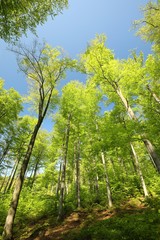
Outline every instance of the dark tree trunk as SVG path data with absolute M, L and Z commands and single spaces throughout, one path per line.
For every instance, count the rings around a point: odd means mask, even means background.
M 10 141 L 8 141 L 6 146 L 3 152 L 1 157 L 0 158 L 0 165 L 7 154 L 9 150 L 10 145 Z
M 30 158 L 32 151 L 36 138 L 38 131 L 41 125 L 43 119 L 40 119 L 35 127 L 29 143 L 28 148 L 21 166 L 20 173 L 17 179 L 11 202 L 10 206 L 6 220 L 3 233 L 3 239 L 6 240 L 12 240 L 13 238 L 13 226 L 14 220 L 16 213 L 17 208 L 21 190 L 22 190 L 22 186 L 24 181 L 25 174 Z
M 20 160 L 17 160 L 13 168 L 8 182 L 4 190 L 4 193 L 8 192 L 11 188 L 14 180 L 15 180 L 15 176 L 17 171 Z
M 80 143 L 79 139 L 77 145 L 76 150 L 76 154 L 75 154 L 76 156 L 76 160 L 75 158 L 76 162 L 76 191 L 77 203 L 77 207 L 80 208 L 81 206 L 80 191 Z
M 31 186 L 30 187 L 32 188 L 36 178 L 38 167 L 40 161 L 40 157 L 38 157 L 36 163 L 35 168 L 34 166 L 33 176 L 31 182 Z
M 60 193 L 59 204 L 58 221 L 60 218 L 61 220 L 63 216 L 63 212 L 64 196 L 65 189 L 66 177 L 66 168 L 67 162 L 68 146 L 69 142 L 70 128 L 71 114 L 69 114 L 68 117 L 68 122 L 67 124 L 65 137 L 64 148 L 63 152 L 64 152 L 62 167 L 61 185 Z
M 7 175 L 8 171 L 6 169 L 5 176 L 3 178 L 2 185 L 1 183 L 0 191 L 2 192 L 4 191 L 2 191 L 6 181 L 7 177 Z
M 62 167 L 62 162 L 60 162 L 59 170 L 58 179 L 56 190 L 56 195 L 58 200 L 58 197 L 60 189 L 61 181 Z

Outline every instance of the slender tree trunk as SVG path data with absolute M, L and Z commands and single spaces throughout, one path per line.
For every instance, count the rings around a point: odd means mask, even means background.
M 68 120 L 68 121 L 66 129 L 66 133 L 64 147 L 64 153 L 62 167 L 61 185 L 60 194 L 59 203 L 59 207 L 58 220 L 62 218 L 63 216 L 63 212 L 64 196 L 65 187 L 66 177 L 66 168 L 67 162 L 68 146 L 69 142 L 70 128 L 70 124 L 71 116 L 69 113 Z
M 1 157 L 0 158 L 0 162 L 1 164 L 3 160 L 7 154 L 9 150 L 10 144 L 10 140 L 9 142 L 8 140 L 7 145 L 4 150 Z
M 8 183 L 5 188 L 4 193 L 8 192 L 11 188 L 14 180 L 15 178 L 15 177 L 18 167 L 20 160 L 17 160 L 12 170 L 12 172 L 10 176 L 10 178 L 8 182 Z
M 131 148 L 130 153 L 130 157 L 133 169 L 131 169 L 131 171 L 132 173 L 134 169 L 134 172 L 138 172 L 137 171 L 135 163 L 135 160 L 133 158 L 133 153 Z
M 58 208 L 58 204 L 59 194 L 61 182 L 61 178 L 62 168 L 62 162 L 60 161 L 59 169 L 58 176 L 58 180 L 55 191 L 56 196 L 55 207 L 56 211 Z M 52 194 L 53 192 L 54 182 L 52 179 L 51 192 Z
M 123 95 L 120 88 L 117 87 L 116 90 L 117 93 L 123 103 L 123 104 L 125 107 L 127 111 L 129 116 L 130 116 L 131 119 L 136 120 L 137 120 L 137 119 L 133 111 L 128 102 L 128 101 Z
M 34 168 L 34 170 L 32 179 L 31 184 L 31 188 L 32 188 L 36 178 L 38 167 L 40 160 L 40 155 L 37 159 L 36 164 Z
M 99 192 L 99 178 L 96 165 L 96 160 L 98 159 L 93 159 L 94 167 L 93 171 L 95 171 L 95 179 L 94 177 L 95 185 L 95 191 L 98 198 Z
M 80 208 L 81 206 L 80 191 L 80 141 L 78 140 L 76 151 L 76 160 L 75 158 L 76 162 L 76 189 L 77 203 L 77 207 Z
M 62 166 L 62 162 L 60 162 L 59 170 L 58 179 L 56 190 L 56 195 L 58 200 L 59 191 L 60 191 L 61 180 Z
M 2 193 L 3 188 L 5 184 L 8 172 L 8 168 L 5 173 L 5 177 L 4 175 L 2 183 L 1 185 L 0 190 Z
M 130 144 L 132 151 L 135 161 L 136 170 L 139 176 L 143 190 L 145 198 L 146 197 L 148 196 L 148 193 L 144 178 L 141 170 L 137 154 L 136 153 L 132 143 L 130 143 Z
M 3 193 L 6 193 L 8 188 L 8 186 L 12 178 L 12 176 L 14 172 L 16 166 L 16 162 L 12 168 L 12 170 L 8 178 L 4 187 Z
M 107 194 L 108 199 L 108 203 L 109 207 L 112 207 L 113 206 L 112 197 L 110 185 L 109 179 L 106 168 L 106 164 L 104 154 L 102 151 L 101 155 L 102 161 L 104 168 L 106 182 Z
M 31 170 L 31 173 L 29 177 L 28 185 L 30 185 L 31 180 L 34 172 L 34 165 Z
M 151 142 L 147 139 L 144 139 L 144 135 L 141 135 L 142 139 L 151 159 L 154 163 L 154 167 L 155 165 L 157 170 L 160 174 L 160 158 L 156 152 L 154 147 Z M 123 95 L 119 87 L 117 86 L 116 88 L 114 87 L 115 90 L 118 95 L 123 103 L 131 119 L 136 120 L 137 120 L 137 119 L 134 113 L 127 100 Z
M 28 148 L 25 155 L 20 171 L 20 173 L 17 179 L 11 202 L 10 206 L 6 220 L 3 233 L 3 239 L 6 240 L 12 240 L 13 238 L 13 226 L 14 220 L 16 213 L 17 208 L 20 195 L 20 194 L 24 180 L 25 174 L 30 158 L 32 151 L 36 138 L 37 134 L 43 120 L 43 118 L 41 118 L 38 122 L 35 127 L 29 143 Z
M 144 143 L 146 147 L 148 153 L 152 161 L 154 166 L 155 166 L 159 173 L 160 173 L 160 164 L 159 157 L 156 152 L 154 147 L 148 139 L 142 139 L 142 140 Z

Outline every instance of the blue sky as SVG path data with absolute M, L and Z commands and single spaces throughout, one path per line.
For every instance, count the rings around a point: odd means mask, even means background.
M 142 17 L 142 14 L 140 8 L 145 5 L 148 1 L 144 0 L 134 0 L 130 1 L 126 0 L 119 0 L 115 1 L 105 0 L 69 0 L 69 8 L 63 11 L 63 13 L 58 16 L 53 20 L 49 17 L 47 22 L 42 26 L 37 26 L 37 35 L 40 42 L 44 40 L 53 47 L 60 46 L 72 57 L 77 57 L 80 53 L 84 51 L 88 43 L 98 34 L 104 33 L 107 37 L 107 46 L 113 50 L 117 58 L 126 58 L 130 55 L 130 50 L 134 49 L 138 52 L 142 50 L 147 55 L 150 51 L 150 45 L 141 40 L 140 38 L 135 36 L 135 31 L 131 30 L 133 21 Z M 8 46 L 3 40 L 0 40 L 0 77 L 5 80 L 5 87 L 7 88 L 13 87 L 22 94 L 27 93 L 27 87 L 25 77 L 23 74 L 18 72 L 18 67 L 16 61 L 16 57 L 13 53 L 6 50 Z M 29 32 L 27 38 L 22 37 L 21 42 L 24 42 L 30 46 L 35 36 Z M 80 74 L 68 75 L 68 80 L 83 78 Z

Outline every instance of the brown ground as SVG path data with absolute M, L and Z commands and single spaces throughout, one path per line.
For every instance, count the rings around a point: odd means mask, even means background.
M 63 221 L 63 222 L 56 226 L 54 226 L 50 223 L 47 223 L 45 219 L 43 219 L 37 223 L 36 224 L 32 223 L 30 227 L 27 226 L 27 231 L 23 232 L 25 233 L 15 239 L 20 240 L 64 240 L 63 236 L 68 232 L 74 229 L 78 231 L 79 230 L 84 226 L 88 225 L 96 221 L 101 221 L 122 213 L 130 213 L 130 214 L 143 211 L 144 206 L 141 203 L 140 205 L 135 207 L 128 205 L 127 207 L 126 205 L 118 209 L 110 210 L 103 210 L 95 209 L 91 211 L 93 212 L 87 212 L 83 210 L 74 212 Z

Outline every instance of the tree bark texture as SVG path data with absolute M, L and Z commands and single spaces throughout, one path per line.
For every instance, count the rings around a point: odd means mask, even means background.
M 78 139 L 76 150 L 76 154 L 75 154 L 76 156 L 76 160 L 75 158 L 76 162 L 76 189 L 77 203 L 77 207 L 80 208 L 81 206 L 80 191 L 80 141 Z
M 147 139 L 145 139 L 143 138 L 142 140 L 144 144 L 146 147 L 148 153 L 154 165 L 160 174 L 160 161 L 159 157 L 156 152 L 154 147 L 151 142 Z
M 15 180 L 15 176 L 18 168 L 19 162 L 21 160 L 17 160 L 13 168 L 8 182 L 4 190 L 4 193 L 8 192 L 11 188 L 14 180 Z
M 69 142 L 70 128 L 71 114 L 69 114 L 68 117 L 68 121 L 66 129 L 65 138 L 64 146 L 63 153 L 64 151 L 63 160 L 62 167 L 61 184 L 60 194 L 59 203 L 59 208 L 58 219 L 61 219 L 63 216 L 63 212 L 64 196 L 65 189 L 66 175 L 66 168 L 67 162 L 68 146 Z
M 141 135 L 142 140 L 152 161 L 154 162 L 154 167 L 155 165 L 157 170 L 160 174 L 160 158 L 156 152 L 154 147 L 151 142 L 147 139 L 146 138 L 145 140 L 143 135 Z M 123 95 L 120 89 L 118 87 L 116 88 L 115 89 L 117 93 L 124 105 L 129 115 L 132 120 L 137 120 L 137 119 L 134 113 L 127 100 Z
M 32 188 L 36 178 L 38 167 L 40 160 L 40 156 L 38 156 L 37 159 L 36 164 L 34 168 L 33 175 L 31 183 L 31 188 Z
M 62 166 L 62 162 L 60 162 L 59 170 L 58 179 L 56 190 L 56 195 L 58 200 L 58 197 L 60 189 L 61 180 Z
M 39 120 L 35 127 L 29 143 L 28 148 L 21 166 L 20 173 L 17 179 L 11 202 L 9 210 L 7 216 L 4 228 L 3 235 L 3 239 L 6 240 L 12 240 L 13 238 L 13 226 L 14 220 L 16 213 L 17 208 L 20 195 L 22 188 L 22 187 L 24 180 L 25 174 L 30 158 L 32 151 L 36 138 L 37 134 L 42 122 L 42 118 L 41 120 Z
M 148 196 L 148 193 L 144 178 L 141 170 L 137 154 L 136 153 L 136 152 L 132 143 L 130 143 L 131 149 L 135 160 L 135 164 L 136 170 L 139 176 L 143 190 L 145 198 L 146 197 Z
M 112 197 L 110 185 L 108 174 L 106 168 L 106 163 L 104 154 L 102 151 L 101 156 L 103 165 L 105 174 L 106 186 L 107 191 L 108 203 L 109 207 L 112 207 L 113 206 Z

